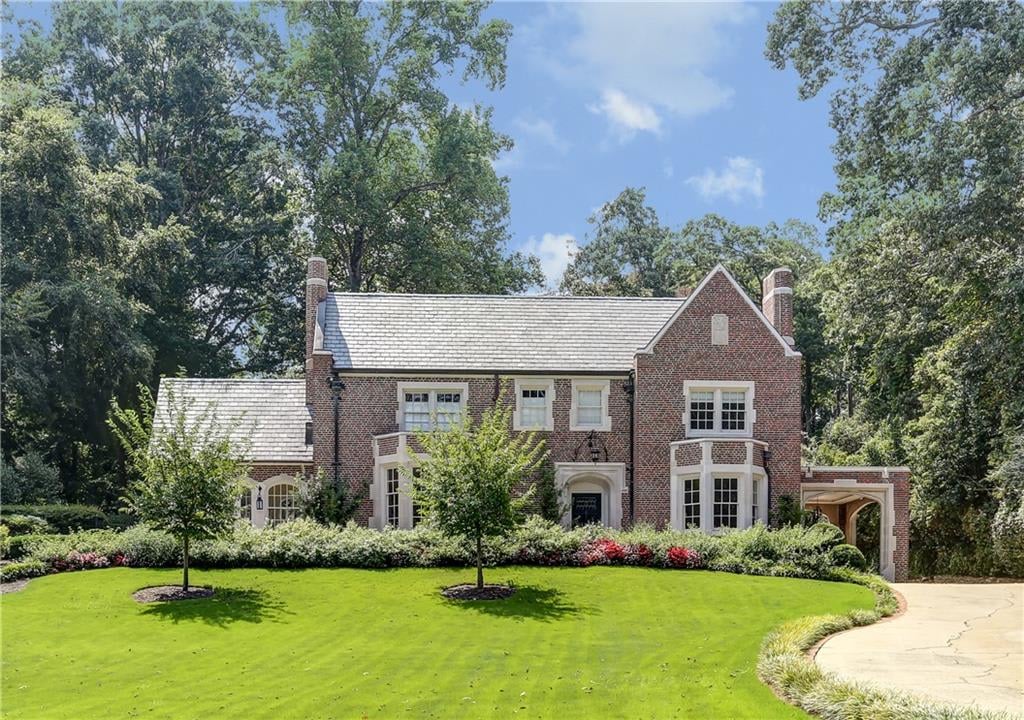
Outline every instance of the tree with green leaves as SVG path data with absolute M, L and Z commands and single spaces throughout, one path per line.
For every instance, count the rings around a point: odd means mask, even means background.
M 157 405 L 147 387 L 140 385 L 139 409 L 118 406 L 116 398 L 111 403 L 109 425 L 123 446 L 133 473 L 124 501 L 127 509 L 149 524 L 174 536 L 182 545 L 183 589 L 189 591 L 190 544 L 195 540 L 216 537 L 231 529 L 238 517 L 238 498 L 244 488 L 249 468 L 245 459 L 248 450 L 232 438 L 235 423 L 221 421 L 213 404 L 198 408 L 194 399 L 178 395 L 170 385 L 166 386 Z
M 492 129 L 490 108 L 454 106 L 441 88 L 439 80 L 461 68 L 464 79 L 481 79 L 492 90 L 504 83 L 506 46 L 512 29 L 506 21 L 481 19 L 487 3 L 475 1 L 454 3 L 293 2 L 286 5 L 289 41 L 286 59 L 277 77 L 278 107 L 285 140 L 301 167 L 307 215 L 316 249 L 341 270 L 341 279 L 350 291 L 465 292 L 501 293 L 522 290 L 542 280 L 538 260 L 515 253 L 506 256 L 508 201 L 506 180 L 496 175 L 492 163 L 500 152 L 511 148 L 511 140 Z
M 989 470 L 1008 450 L 1014 431 L 1024 423 L 1024 324 L 1007 320 L 1024 316 L 1024 111 L 1024 6 L 1014 2 L 971 3 L 945 0 L 932 3 L 788 3 L 779 8 L 770 26 L 766 55 L 779 68 L 791 66 L 799 73 L 801 98 L 831 91 L 831 124 L 836 133 L 837 189 L 821 199 L 822 218 L 832 222 L 830 237 L 834 250 L 822 296 L 825 334 L 836 349 L 849 388 L 843 410 L 896 437 L 873 445 L 892 448 L 886 463 L 908 462 L 914 468 L 913 539 L 917 568 L 933 572 L 945 561 L 978 573 L 991 569 L 989 525 L 995 506 Z
M 476 588 L 483 590 L 483 539 L 506 535 L 520 522 L 534 492 L 532 485 L 523 493 L 522 487 L 547 456 L 544 443 L 533 433 L 511 433 L 511 407 L 500 405 L 486 409 L 476 425 L 469 417 L 449 429 L 416 433 L 423 450 L 417 476 L 408 473 L 414 500 L 424 517 L 446 535 L 464 538 L 474 546 L 477 572 Z
M 242 369 L 259 373 L 301 363 L 302 312 L 300 298 L 307 247 L 295 227 L 297 177 L 272 132 L 270 75 L 283 53 L 279 36 L 255 4 L 156 0 L 148 2 L 59 2 L 52 6 L 52 28 L 26 28 L 4 65 L 11 76 L 47 87 L 63 99 L 77 121 L 77 134 L 89 164 L 99 170 L 129 165 L 135 178 L 156 190 L 145 214 L 154 226 L 172 222 L 185 229 L 185 254 L 163 264 L 161 275 L 137 279 L 134 292 L 154 312 L 144 317 L 142 329 L 154 349 L 152 382 L 183 367 L 192 372 L 214 375 Z

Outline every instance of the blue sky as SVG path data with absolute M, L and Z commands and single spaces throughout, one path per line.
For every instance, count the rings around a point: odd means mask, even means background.
M 763 56 L 766 28 L 776 6 L 768 3 L 497 3 L 488 9 L 488 15 L 509 20 L 514 25 L 505 88 L 491 93 L 478 83 L 445 82 L 453 101 L 467 105 L 477 101 L 494 106 L 496 127 L 513 138 L 517 147 L 499 160 L 496 168 L 510 180 L 512 247 L 539 254 L 552 284 L 556 281 L 574 246 L 587 241 L 587 216 L 627 186 L 646 186 L 649 200 L 664 221 L 674 226 L 712 211 L 740 223 L 762 224 L 794 218 L 816 221 L 818 197 L 835 185 L 827 100 L 798 101 L 795 72 L 774 70 Z M 11 4 L 15 18 L 48 19 L 46 3 Z

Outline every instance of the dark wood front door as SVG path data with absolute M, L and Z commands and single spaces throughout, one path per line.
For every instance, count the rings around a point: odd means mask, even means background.
M 602 524 L 601 503 L 601 493 L 573 493 L 572 496 L 571 518 L 573 527 L 591 524 Z

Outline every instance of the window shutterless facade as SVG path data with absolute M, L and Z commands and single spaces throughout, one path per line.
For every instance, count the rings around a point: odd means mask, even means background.
M 515 397 L 515 413 L 513 417 L 513 430 L 554 430 L 553 411 L 553 406 L 555 398 L 555 387 L 554 380 L 550 378 L 517 378 L 514 385 Z
M 760 480 L 755 477 L 752 481 L 751 510 L 751 524 L 757 523 L 760 519 L 759 504 Z
M 281 483 L 271 486 L 267 493 L 267 524 L 273 526 L 293 520 L 298 517 L 299 512 L 298 501 L 298 490 L 296 486 L 288 483 Z
M 735 477 L 715 477 L 713 481 L 713 528 L 734 528 L 738 527 L 739 504 L 738 500 L 739 494 L 739 480 Z
M 401 431 L 428 431 L 436 429 L 444 430 L 461 423 L 465 409 L 469 386 L 459 383 L 419 386 L 407 383 L 399 383 L 398 390 L 399 405 L 397 423 Z
M 740 383 L 720 381 L 685 381 L 684 386 L 686 401 L 684 416 L 684 425 L 687 437 L 702 437 L 725 436 L 752 437 L 753 424 L 756 419 L 753 408 L 754 392 L 754 382 Z
M 387 468 L 386 473 L 385 502 L 386 508 L 386 521 L 389 526 L 397 528 L 399 525 L 399 468 Z
M 700 478 L 691 478 L 683 480 L 683 528 L 701 528 Z
M 570 431 L 611 431 L 611 420 L 609 409 L 610 380 L 587 381 L 581 380 L 572 380 L 572 397 L 570 421 Z

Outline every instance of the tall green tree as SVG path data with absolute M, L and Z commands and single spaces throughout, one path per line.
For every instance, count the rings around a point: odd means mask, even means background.
M 260 16 L 260 6 L 215 2 L 101 2 L 64 2 L 53 5 L 52 29 L 27 31 L 5 67 L 13 76 L 52 87 L 79 118 L 78 134 L 91 165 L 104 168 L 131 163 L 138 180 L 156 189 L 159 197 L 146 208 L 153 225 L 173 219 L 188 230 L 189 260 L 149 287 L 138 289 L 154 312 L 144 319 L 144 331 L 154 349 L 153 380 L 182 366 L 195 373 L 218 374 L 235 370 L 266 371 L 301 362 L 301 286 L 305 248 L 293 230 L 294 210 L 290 197 L 297 178 L 272 137 L 269 74 L 281 56 L 281 42 L 273 27 Z
M 305 210 L 317 249 L 337 267 L 348 290 L 503 292 L 522 290 L 542 279 L 537 260 L 517 254 L 506 255 L 508 200 L 506 181 L 495 173 L 492 163 L 512 142 L 491 127 L 491 110 L 482 106 L 466 109 L 454 105 L 441 88 L 442 77 L 461 71 L 463 79 L 480 79 L 492 90 L 504 83 L 506 45 L 512 29 L 506 21 L 481 19 L 487 3 L 474 1 L 453 3 L 292 2 L 286 5 L 289 40 L 287 59 L 277 78 L 280 118 L 287 144 L 300 163 L 306 200 Z
M 148 377 L 155 359 L 144 325 L 151 311 L 135 288 L 160 281 L 167 268 L 188 261 L 188 230 L 173 222 L 154 227 L 147 219 L 157 192 L 136 180 L 134 168 L 122 163 L 103 170 L 93 170 L 75 138 L 79 125 L 68 107 L 34 86 L 4 80 L 0 110 L 0 192 L 5 200 L 0 225 L 5 244 L 0 264 L 4 335 L 1 351 L 3 450 L 7 460 L 34 451 L 59 468 L 67 499 L 102 499 L 114 491 L 106 487 L 109 457 L 96 458 L 96 447 L 111 443 L 103 421 L 110 396 Z
M 915 471 L 914 546 L 922 567 L 932 570 L 939 559 L 959 557 L 963 567 L 985 572 L 990 541 L 987 524 L 995 508 L 990 470 L 1024 420 L 1024 325 L 1009 320 L 1024 315 L 1024 80 L 1024 6 L 1013 2 L 970 3 L 945 0 L 932 3 L 791 3 L 781 6 L 770 26 L 766 54 L 779 69 L 790 65 L 799 73 L 801 98 L 831 91 L 831 124 L 836 133 L 837 189 L 822 198 L 822 216 L 833 223 L 829 236 L 834 248 L 830 284 L 822 299 L 827 333 L 838 349 L 852 389 L 846 409 L 873 425 L 897 429 L 891 462 L 910 461 Z

